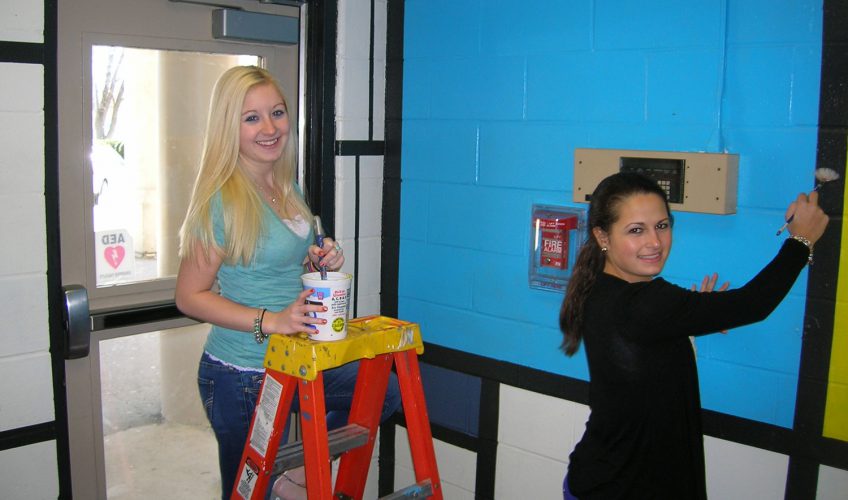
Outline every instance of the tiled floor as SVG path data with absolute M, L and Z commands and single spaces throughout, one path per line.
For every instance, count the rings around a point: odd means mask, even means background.
M 157 499 L 206 500 L 220 498 L 220 482 L 217 463 L 217 449 L 211 429 L 185 425 L 164 423 L 140 426 L 113 433 L 105 439 L 106 454 L 107 496 L 110 500 Z
M 179 342 L 187 338 L 187 332 L 174 330 L 163 336 L 157 332 L 113 339 L 100 342 L 101 387 L 107 494 L 109 500 L 157 499 L 200 500 L 220 498 L 220 482 L 215 438 L 205 418 L 196 386 L 196 360 L 203 342 L 195 342 L 187 348 Z M 366 485 L 365 498 L 375 498 L 377 489 L 377 462 L 375 457 Z
M 220 485 L 215 438 L 205 418 L 196 387 L 196 362 L 201 344 L 197 342 L 188 349 L 177 343 L 178 339 L 188 339 L 188 330 L 167 331 L 165 338 L 160 331 L 102 341 L 100 345 L 101 389 L 107 494 L 108 500 L 157 499 L 201 500 L 220 498 Z M 176 361 L 166 355 L 174 348 L 178 354 Z M 192 361 L 179 363 L 180 358 Z

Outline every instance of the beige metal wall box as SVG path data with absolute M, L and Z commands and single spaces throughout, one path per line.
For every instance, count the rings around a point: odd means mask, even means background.
M 574 156 L 574 177 L 573 200 L 577 202 L 588 202 L 592 193 L 600 181 L 609 175 L 622 171 L 633 171 L 642 173 L 654 178 L 668 192 L 671 210 L 716 214 L 732 214 L 736 212 L 738 175 L 738 155 L 733 154 L 675 152 L 632 150 L 576 148 Z

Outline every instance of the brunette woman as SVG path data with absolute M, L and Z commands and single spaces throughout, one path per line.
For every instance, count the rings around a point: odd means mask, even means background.
M 813 255 L 813 246 L 824 232 L 829 219 L 818 206 L 818 193 L 802 194 L 788 206 L 785 217 L 795 214 L 788 227 L 790 236 L 783 242 L 776 256 L 750 281 L 741 288 L 714 292 L 715 276 L 707 281 L 701 292 L 685 289 L 658 278 L 671 251 L 673 222 L 666 194 L 652 179 L 633 173 L 617 173 L 603 180 L 592 194 L 588 217 L 589 235 L 579 254 L 560 312 L 560 326 L 564 336 L 562 347 L 570 357 L 584 344 L 590 373 L 590 416 L 583 436 L 571 454 L 563 489 L 565 499 L 706 499 L 706 491 L 699 388 L 694 353 L 689 338 L 761 321 L 778 306 Z

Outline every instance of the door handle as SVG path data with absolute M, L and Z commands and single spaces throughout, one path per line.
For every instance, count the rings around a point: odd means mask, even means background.
M 82 285 L 68 285 L 63 287 L 63 291 L 65 302 L 63 313 L 65 336 L 65 342 L 64 355 L 65 359 L 76 359 L 88 356 L 90 348 L 91 324 L 87 291 Z

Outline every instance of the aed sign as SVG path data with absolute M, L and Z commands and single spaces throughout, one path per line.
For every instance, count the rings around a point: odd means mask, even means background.
M 132 238 L 127 230 L 108 230 L 95 233 L 95 252 L 97 281 L 98 285 L 114 281 L 125 280 L 131 276 L 135 267 L 135 256 Z

